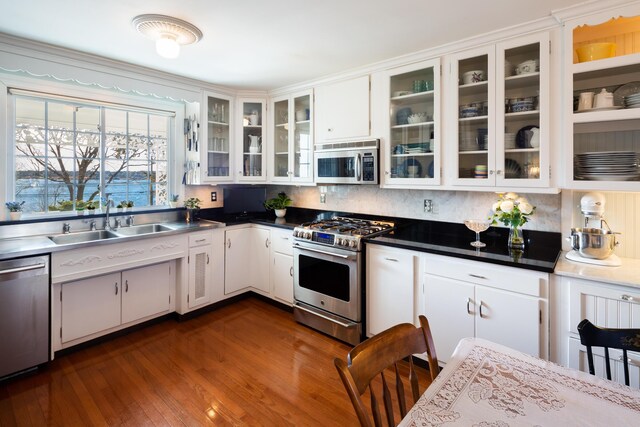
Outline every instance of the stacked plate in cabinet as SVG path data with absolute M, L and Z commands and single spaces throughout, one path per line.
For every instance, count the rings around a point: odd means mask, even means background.
M 640 93 L 635 93 L 637 94 L 625 96 L 623 99 L 624 107 L 627 108 L 640 108 Z
M 631 151 L 607 151 L 603 152 L 591 152 L 576 154 L 574 163 L 575 167 L 575 175 L 576 179 L 603 181 L 618 181 L 637 180 L 640 176 L 640 171 L 638 153 Z

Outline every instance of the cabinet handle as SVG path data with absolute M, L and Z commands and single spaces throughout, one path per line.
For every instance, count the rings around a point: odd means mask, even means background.
M 503 174 L 502 173 L 502 170 L 496 170 L 496 174 L 499 175 Z
M 628 357 L 627 356 L 627 360 L 628 364 L 633 366 L 640 367 L 640 362 L 637 361 Z M 618 357 L 619 362 L 620 361 L 623 361 L 623 357 L 622 355 Z
M 469 273 L 469 276 L 472 277 L 485 280 L 488 279 L 484 276 L 478 275 Z
M 211 263 L 210 262 L 209 254 L 207 254 L 207 264 Z
M 389 171 L 385 171 L 385 175 L 390 175 L 390 172 Z
M 385 257 L 385 260 L 394 262 L 398 262 L 398 260 L 397 259 Z
M 633 297 L 629 295 L 623 294 L 621 297 L 621 299 L 626 301 L 633 302 L 637 300 Z
M 470 309 L 470 305 L 472 302 L 471 298 L 467 298 L 466 306 L 467 312 L 467 313 L 471 315 L 472 313 Z
M 128 280 L 126 280 L 125 283 L 125 292 L 128 292 Z
M 207 240 L 205 239 L 198 239 L 194 241 L 197 243 L 204 242 Z
M 229 248 L 231 248 L 231 241 L 232 240 L 228 239 L 227 246 Z
M 327 131 L 329 132 L 333 132 L 334 129 L 332 128 L 328 128 Z
M 289 237 L 287 236 L 281 236 L 281 238 L 285 240 L 289 240 Z
M 293 277 L 293 267 L 290 267 L 290 276 Z
M 483 316 L 482 308 L 484 303 L 482 302 L 484 301 L 480 301 L 479 308 L 479 315 L 481 318 L 485 318 L 484 314 Z
M 118 295 L 118 284 L 116 281 L 115 286 L 115 295 Z
M 265 241 L 265 247 L 268 248 L 269 246 L 269 241 L 268 237 Z

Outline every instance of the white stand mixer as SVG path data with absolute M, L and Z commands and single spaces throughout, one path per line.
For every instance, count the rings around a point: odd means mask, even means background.
M 610 235 L 618 233 L 612 233 L 604 217 L 605 196 L 600 193 L 587 193 L 581 198 L 580 205 L 581 213 L 585 216 L 584 229 L 572 229 L 572 235 L 571 239 L 577 238 L 575 231 L 579 234 L 583 230 L 599 231 L 596 235 L 600 235 L 600 231 L 605 235 L 609 235 L 609 238 L 616 238 Z M 605 258 L 600 259 L 593 257 L 583 256 L 579 251 L 574 249 L 566 254 L 566 258 L 573 261 L 603 266 L 611 266 L 613 267 L 622 265 L 620 258 L 616 255 L 612 253 Z M 590 222 L 597 221 L 599 228 L 589 228 Z M 608 230 L 601 229 L 605 224 Z

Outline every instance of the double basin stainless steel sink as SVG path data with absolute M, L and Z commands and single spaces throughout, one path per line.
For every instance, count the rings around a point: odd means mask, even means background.
M 49 236 L 47 237 L 54 243 L 60 245 L 98 241 L 108 239 L 166 232 L 175 230 L 175 228 L 162 224 L 144 224 L 140 225 L 119 228 L 116 230 L 99 230 L 79 232 Z

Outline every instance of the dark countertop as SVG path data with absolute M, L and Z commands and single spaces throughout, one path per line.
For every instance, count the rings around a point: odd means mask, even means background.
M 472 260 L 544 272 L 553 273 L 556 262 L 561 251 L 561 233 L 524 230 L 525 248 L 524 252 L 510 252 L 507 247 L 508 229 L 500 227 L 491 227 L 485 232 L 481 233 L 480 240 L 488 245 L 479 249 L 470 246 L 470 242 L 475 241 L 475 232 L 468 230 L 464 224 L 416 220 L 400 226 L 395 230 L 388 234 L 367 240 L 367 244 L 377 244 Z
M 492 227 L 481 235 L 481 240 L 488 245 L 478 250 L 470 246 L 470 242 L 475 241 L 475 233 L 466 228 L 464 224 L 401 218 L 393 218 L 370 215 L 299 208 L 288 208 L 285 218 L 276 218 L 273 212 L 262 212 L 243 214 L 225 214 L 222 208 L 202 210 L 200 216 L 205 219 L 223 222 L 227 225 L 252 223 L 288 229 L 292 229 L 300 224 L 322 218 L 329 218 L 333 216 L 352 216 L 392 221 L 396 223 L 396 229 L 389 234 L 365 240 L 367 244 L 377 244 L 503 265 L 545 272 L 552 273 L 561 250 L 561 233 L 524 230 L 525 250 L 520 253 L 510 253 L 507 247 L 508 228 Z

